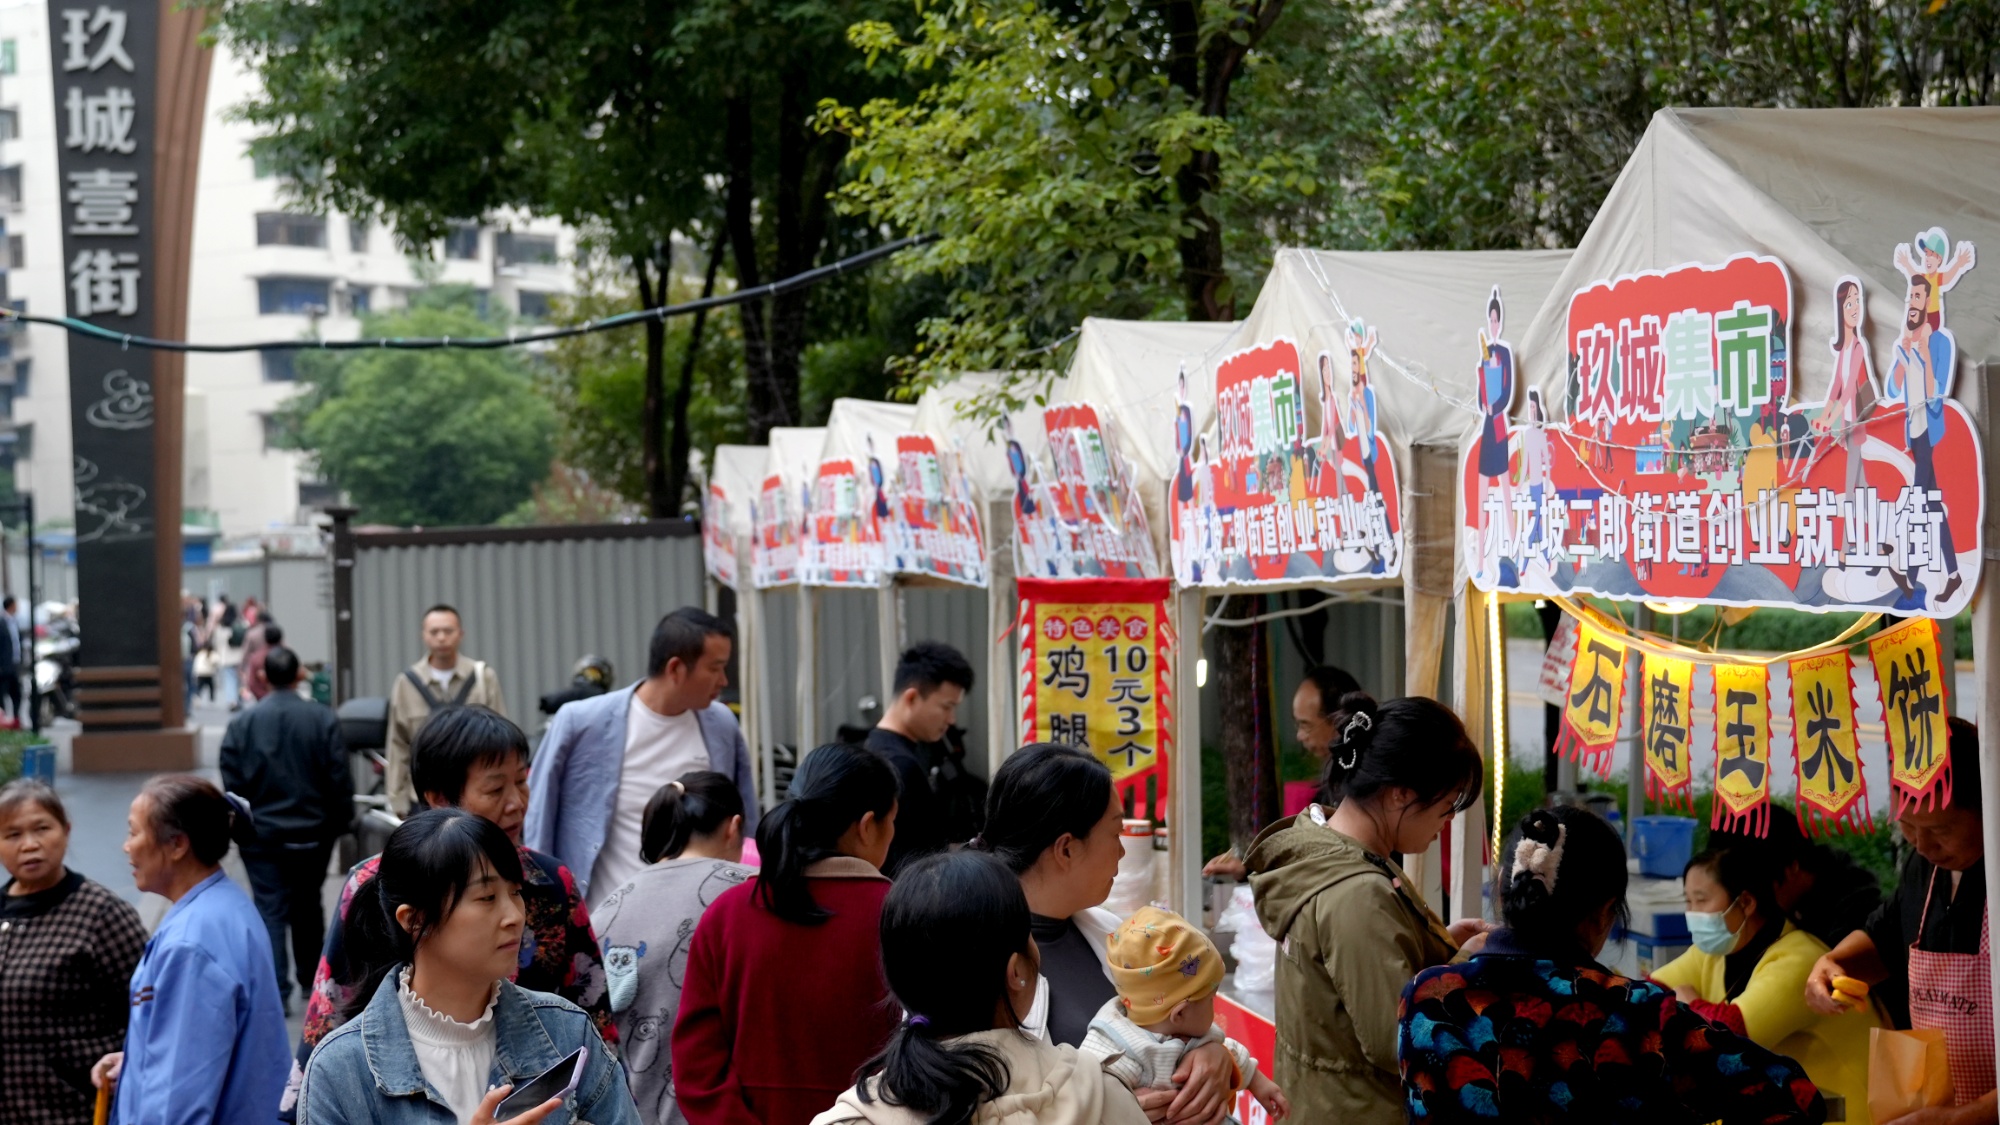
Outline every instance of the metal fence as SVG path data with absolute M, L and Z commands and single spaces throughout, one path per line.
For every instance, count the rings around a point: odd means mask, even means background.
M 648 642 L 659 617 L 683 605 L 702 605 L 705 585 L 697 526 L 683 521 L 657 521 L 640 524 L 508 529 L 449 529 L 434 531 L 352 532 L 351 648 L 341 698 L 387 694 L 395 676 L 424 656 L 419 623 L 426 608 L 443 602 L 459 610 L 465 630 L 463 653 L 488 663 L 500 678 L 509 715 L 532 733 L 538 725 L 536 703 L 540 695 L 567 685 L 577 658 L 590 653 L 610 659 L 622 684 L 642 678 Z M 342 530 L 336 525 L 335 565 L 343 560 Z

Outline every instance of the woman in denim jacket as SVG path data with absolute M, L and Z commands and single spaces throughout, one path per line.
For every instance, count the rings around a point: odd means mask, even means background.
M 357 1011 L 321 1043 L 306 1066 L 298 1119 L 317 1125 L 341 1123 L 490 1125 L 500 1102 L 516 1084 L 529 1081 L 581 1047 L 588 1051 L 584 1072 L 574 1091 L 510 1119 L 519 1125 L 589 1122 L 593 1125 L 639 1125 L 622 1070 L 606 1049 L 586 1013 L 558 996 L 521 989 L 507 979 L 516 965 L 524 920 L 519 852 L 497 826 L 455 807 L 425 811 L 404 822 L 389 839 L 376 878 L 358 892 L 345 923 Z

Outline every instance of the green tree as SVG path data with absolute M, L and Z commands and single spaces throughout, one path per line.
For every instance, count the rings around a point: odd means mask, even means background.
M 286 407 L 283 420 L 298 448 L 313 455 L 325 476 L 351 496 L 364 521 L 403 525 L 482 525 L 494 522 L 521 505 L 550 474 L 554 420 L 546 400 L 537 394 L 529 359 L 516 350 L 381 350 L 301 353 L 298 365 L 303 388 Z M 363 334 L 370 337 L 446 336 L 471 337 L 495 334 L 496 325 L 475 313 L 462 292 L 425 295 L 409 311 L 366 317 Z

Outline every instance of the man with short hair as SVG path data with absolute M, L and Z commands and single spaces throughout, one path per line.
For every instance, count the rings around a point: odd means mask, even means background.
M 391 686 L 384 791 L 397 817 L 409 817 L 417 797 L 410 778 L 409 757 L 413 736 L 433 711 L 445 705 L 482 706 L 504 716 L 505 711 L 499 678 L 486 663 L 464 657 L 460 651 L 463 635 L 461 616 L 450 604 L 436 604 L 423 614 L 421 628 L 427 656 L 397 677 Z
M 947 644 L 926 641 L 912 646 L 899 657 L 892 685 L 894 696 L 886 713 L 865 740 L 865 746 L 883 755 L 895 768 L 901 783 L 895 835 L 882 870 L 892 878 L 906 862 L 945 848 L 952 840 L 930 778 L 934 761 L 942 752 L 941 744 L 956 717 L 957 709 L 973 685 L 974 672 L 966 656 Z
M 324 932 L 322 893 L 333 843 L 352 823 L 353 782 L 334 710 L 298 695 L 299 662 L 293 651 L 278 645 L 265 653 L 264 670 L 273 691 L 264 700 L 231 718 L 221 743 L 220 768 L 225 789 L 244 798 L 251 807 L 255 841 L 240 850 L 257 908 L 269 933 L 280 993 L 289 1009 L 292 985 L 287 973 L 287 935 L 300 991 L 309 994 Z
M 651 637 L 647 678 L 622 690 L 564 704 L 555 714 L 532 765 L 524 839 L 528 847 L 551 854 L 571 869 L 592 910 L 643 868 L 639 846 L 645 806 L 660 787 L 692 770 L 713 770 L 733 779 L 747 810 L 745 832 L 754 831 L 758 808 L 749 751 L 734 715 L 719 701 L 733 645 L 732 626 L 701 610 L 686 606 L 662 618 Z

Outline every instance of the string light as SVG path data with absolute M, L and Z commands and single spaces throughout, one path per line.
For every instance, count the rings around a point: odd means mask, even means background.
M 1496 875 L 1504 868 L 1501 857 L 1504 840 L 1504 792 L 1508 756 L 1506 666 L 1503 611 L 1498 595 L 1488 595 L 1489 641 L 1492 651 L 1489 661 L 1491 676 L 1491 718 L 1493 734 L 1494 772 L 1493 823 L 1491 829 L 1491 853 Z

